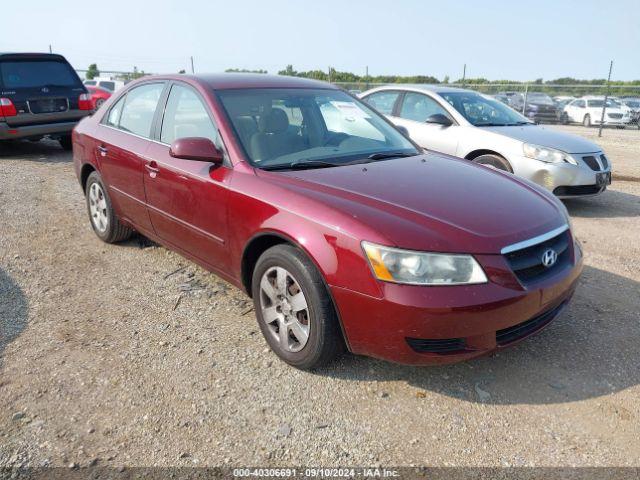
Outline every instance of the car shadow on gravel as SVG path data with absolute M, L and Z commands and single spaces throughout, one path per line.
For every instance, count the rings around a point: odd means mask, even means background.
M 455 365 L 427 367 L 414 367 L 402 366 L 364 357 L 346 356 L 334 365 L 317 372 L 317 374 L 353 381 L 405 382 L 416 389 L 415 396 L 417 401 L 428 392 L 476 403 L 497 404 L 546 404 L 578 401 L 603 396 L 640 384 L 640 369 L 637 362 L 640 357 L 640 283 L 596 268 L 586 267 L 581 282 L 569 307 L 543 331 L 520 343 L 491 356 Z
M 2 366 L 3 352 L 7 345 L 18 337 L 26 327 L 28 320 L 28 303 L 24 294 L 20 288 L 4 270 L 0 268 L 0 367 Z
M 64 163 L 73 161 L 71 152 L 63 150 L 57 141 L 47 139 L 34 142 L 23 140 L 6 141 L 0 142 L 0 161 L 6 159 L 46 163 Z
M 572 217 L 592 218 L 635 217 L 640 217 L 640 196 L 630 194 L 614 190 L 607 190 L 601 195 L 594 197 L 568 199 L 562 200 Z

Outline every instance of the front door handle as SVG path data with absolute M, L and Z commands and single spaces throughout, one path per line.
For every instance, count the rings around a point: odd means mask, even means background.
M 108 151 L 109 150 L 105 147 L 101 145 L 97 147 L 97 149 L 103 157 L 107 155 Z
M 158 167 L 157 162 L 153 161 L 149 162 L 145 164 L 145 169 L 148 171 L 151 178 L 156 178 L 156 177 L 160 170 Z

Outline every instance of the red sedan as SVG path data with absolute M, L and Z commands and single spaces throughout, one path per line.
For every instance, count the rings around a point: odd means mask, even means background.
M 112 96 L 112 92 L 103 88 L 94 86 L 85 86 L 91 95 L 91 99 L 93 110 L 99 109 L 105 102 L 107 100 Z
M 144 77 L 114 94 L 97 114 L 80 122 L 73 134 L 75 171 L 85 192 L 91 225 L 97 236 L 105 242 L 120 242 L 136 231 L 176 251 L 246 291 L 253 299 L 258 323 L 268 344 L 279 357 L 298 368 L 314 368 L 331 360 L 343 350 L 409 364 L 449 363 L 476 357 L 514 343 L 542 329 L 561 311 L 572 295 L 582 268 L 582 251 L 572 234 L 566 209 L 553 195 L 515 176 L 444 155 L 423 152 L 378 113 L 349 94 L 326 83 L 297 78 L 239 74 Z

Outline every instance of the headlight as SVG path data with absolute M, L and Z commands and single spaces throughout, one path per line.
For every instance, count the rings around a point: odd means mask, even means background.
M 374 273 L 379 280 L 397 283 L 427 285 L 453 285 L 487 283 L 487 277 L 477 261 L 470 255 L 431 253 L 403 250 L 374 244 L 362 241 L 362 245 Z
M 566 153 L 556 149 L 529 144 L 523 144 L 523 152 L 526 157 L 538 160 L 547 163 L 569 163 L 574 165 L 578 165 L 576 160 Z

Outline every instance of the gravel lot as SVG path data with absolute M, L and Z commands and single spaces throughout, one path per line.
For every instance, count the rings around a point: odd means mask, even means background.
M 308 374 L 288 367 L 267 350 L 247 298 L 241 292 L 174 253 L 139 237 L 120 245 L 103 245 L 92 232 L 69 155 L 52 142 L 0 144 L 0 466 L 88 466 L 344 465 L 595 466 L 640 466 L 640 132 L 636 130 L 606 130 L 599 141 L 614 162 L 614 185 L 600 197 L 566 202 L 586 252 L 586 269 L 573 303 L 547 330 L 515 347 L 489 358 L 448 367 L 410 368 L 350 355 L 323 371 Z M 598 131 L 575 127 L 553 127 L 596 138 Z

